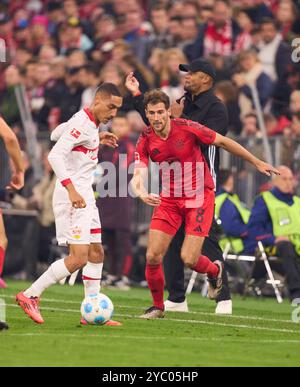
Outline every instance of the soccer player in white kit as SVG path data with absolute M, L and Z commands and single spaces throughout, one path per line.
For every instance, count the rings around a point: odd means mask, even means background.
M 41 324 L 44 322 L 39 309 L 40 297 L 43 291 L 79 269 L 83 268 L 83 279 L 85 295 L 100 293 L 100 285 L 104 256 L 101 240 L 101 226 L 92 186 L 94 173 L 98 160 L 98 150 L 100 141 L 107 145 L 116 146 L 116 138 L 112 133 L 102 132 L 99 140 L 99 123 L 106 123 L 115 116 L 122 103 L 122 98 L 117 87 L 110 83 L 103 83 L 97 90 L 93 103 L 89 109 L 82 109 L 68 121 L 58 126 L 51 134 L 51 139 L 57 142 L 47 157 L 57 177 L 57 181 L 53 197 L 53 206 L 55 218 L 57 240 L 60 245 L 69 245 L 69 256 L 64 259 L 57 260 L 26 290 L 19 293 L 16 297 L 17 302 L 28 316 L 37 323 Z M 116 322 L 108 322 L 108 325 L 120 325 Z

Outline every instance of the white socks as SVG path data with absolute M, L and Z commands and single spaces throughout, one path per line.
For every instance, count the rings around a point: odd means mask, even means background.
M 101 286 L 100 284 L 102 275 L 103 263 L 95 264 L 96 263 L 87 262 L 86 266 L 83 269 L 82 274 L 82 278 L 84 286 L 85 297 L 92 294 L 96 294 L 100 293 Z
M 64 259 L 60 259 L 55 262 L 23 293 L 27 297 L 40 297 L 44 290 L 48 288 L 71 274 L 67 269 L 64 262 Z

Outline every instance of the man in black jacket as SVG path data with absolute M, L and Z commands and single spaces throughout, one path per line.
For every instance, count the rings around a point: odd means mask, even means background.
M 181 117 L 198 122 L 210 128 L 223 135 L 227 134 L 228 118 L 226 108 L 224 104 L 215 96 L 212 89 L 214 80 L 216 75 L 213 66 L 207 61 L 203 59 L 197 59 L 189 65 L 180 65 L 180 70 L 187 72 L 185 83 L 185 88 L 186 92 L 179 102 L 172 105 L 171 111 L 173 117 Z M 182 226 L 173 240 L 165 260 L 165 269 L 166 285 L 170 295 L 165 303 L 165 311 L 188 311 L 187 302 L 185 298 L 184 279 L 184 266 L 180 257 L 180 252 L 184 237 L 184 226 Z M 203 247 L 203 253 L 213 261 L 218 260 L 223 260 L 223 256 L 216 237 L 216 224 L 213 222 L 209 237 L 206 238 Z M 217 300 L 216 314 L 232 314 L 232 304 L 228 287 L 227 275 L 224 269 L 223 288 Z M 139 91 L 139 86 L 137 81 L 133 74 L 129 74 L 126 80 L 126 86 L 135 98 L 133 100 L 135 108 L 142 116 L 145 122 L 147 122 L 144 111 L 141 93 Z M 215 183 L 219 168 L 219 150 L 212 146 L 201 146 Z

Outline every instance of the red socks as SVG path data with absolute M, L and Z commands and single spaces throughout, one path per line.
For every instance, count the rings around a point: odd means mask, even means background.
M 209 260 L 209 258 L 203 255 L 201 255 L 198 259 L 198 261 L 194 267 L 191 269 L 199 273 L 205 274 L 205 273 L 210 277 L 217 277 L 217 276 L 219 272 L 219 267 Z
M 153 301 L 153 305 L 158 308 L 162 310 L 164 310 L 164 275 L 163 271 L 162 264 L 154 265 L 150 265 L 146 262 L 146 269 L 145 273 L 147 282 L 152 295 Z
M 2 274 L 4 265 L 5 257 L 5 251 L 0 245 L 0 277 Z

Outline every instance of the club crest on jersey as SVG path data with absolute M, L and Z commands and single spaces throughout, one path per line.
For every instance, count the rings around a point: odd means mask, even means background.
M 74 227 L 71 231 L 73 238 L 78 239 L 82 238 L 81 237 L 82 232 L 81 228 L 80 228 L 76 226 L 77 227 Z
M 70 133 L 74 138 L 78 139 L 80 137 L 81 133 L 80 131 L 79 131 L 74 128 L 73 128 L 71 132 Z

